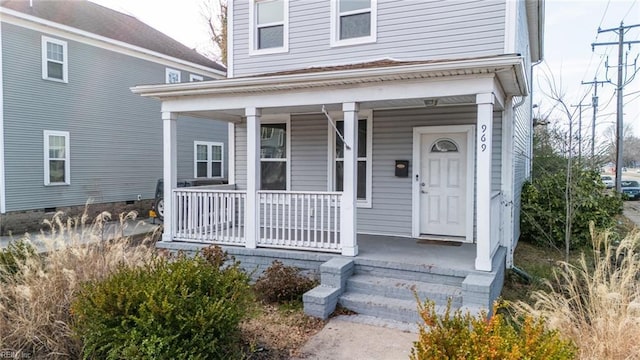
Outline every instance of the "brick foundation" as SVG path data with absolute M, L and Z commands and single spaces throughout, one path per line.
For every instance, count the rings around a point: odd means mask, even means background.
M 55 212 L 45 212 L 44 209 L 21 211 L 10 212 L 0 215 L 0 235 L 20 235 L 26 232 L 34 233 L 43 230 L 48 230 L 47 226 L 43 224 L 43 219 L 49 219 L 50 221 L 56 212 L 61 211 L 65 214 L 63 218 L 72 217 L 80 217 L 85 211 L 89 217 L 89 221 L 93 221 L 96 216 L 104 211 L 108 212 L 112 215 L 112 219 L 116 220 L 121 213 L 127 213 L 131 211 L 136 211 L 141 218 L 146 218 L 153 204 L 153 199 L 136 201 L 132 204 L 126 204 L 126 202 L 116 202 L 110 203 L 92 204 L 86 207 L 84 205 L 80 206 L 60 207 L 55 209 Z

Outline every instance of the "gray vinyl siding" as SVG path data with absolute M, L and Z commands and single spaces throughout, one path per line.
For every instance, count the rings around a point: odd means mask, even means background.
M 401 109 L 374 111 L 373 120 L 372 207 L 357 209 L 358 233 L 385 234 L 411 237 L 412 213 L 412 177 L 405 178 L 395 177 L 395 160 L 409 160 L 411 175 L 413 152 L 413 128 L 419 126 L 464 125 L 476 123 L 477 114 L 475 106 L 447 107 L 432 109 Z M 306 114 L 291 116 L 291 191 L 328 191 L 328 186 L 328 123 L 323 114 Z M 238 189 L 246 189 L 246 124 L 242 123 L 236 127 L 236 181 Z M 496 190 L 500 185 L 501 112 L 496 112 L 494 116 L 494 125 L 493 150 L 498 152 L 493 161 L 492 177 Z
M 228 140 L 227 123 L 208 119 L 185 117 L 179 117 L 177 124 L 177 141 L 178 159 L 177 170 L 179 178 L 194 178 L 194 172 L 195 163 L 194 154 L 194 141 L 216 142 L 223 143 L 223 177 L 228 179 L 228 151 L 227 144 Z M 162 126 L 157 124 L 155 126 Z
M 7 211 L 12 211 L 81 205 L 91 198 L 94 203 L 136 200 L 138 193 L 144 199 L 153 198 L 156 179 L 162 177 L 162 122 L 159 102 L 132 94 L 128 88 L 138 84 L 165 83 L 165 66 L 62 38 L 50 36 L 68 42 L 68 84 L 41 79 L 41 36 L 47 34 L 4 23 L 2 27 L 2 52 L 3 56 L 6 194 Z M 69 131 L 70 135 L 70 185 L 44 186 L 44 165 L 43 130 Z M 226 124 L 214 122 L 201 122 L 180 118 L 178 122 L 179 154 L 179 177 L 193 177 L 193 134 L 198 134 L 198 140 L 226 141 Z M 218 136 L 222 130 L 225 136 Z
M 289 0 L 289 51 L 285 53 L 262 55 L 249 55 L 249 33 L 250 29 L 249 8 L 250 0 L 236 0 L 232 2 L 233 8 L 233 51 L 234 77 L 312 67 L 362 62 L 390 58 L 397 60 L 453 59 L 504 54 L 505 0 L 450 0 L 446 1 L 424 0 L 378 0 L 377 17 L 377 39 L 376 43 L 334 47 L 330 47 L 330 0 Z

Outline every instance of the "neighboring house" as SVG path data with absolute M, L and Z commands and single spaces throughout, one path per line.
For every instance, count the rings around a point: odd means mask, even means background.
M 228 79 L 194 84 L 153 85 L 133 87 L 132 92 L 163 101 L 166 183 L 175 178 L 175 139 L 186 113 L 230 123 L 230 180 L 236 191 L 201 191 L 165 187 L 165 198 L 170 200 L 161 247 L 188 249 L 211 243 L 231 245 L 226 249 L 251 266 L 262 268 L 275 258 L 321 272 L 322 285 L 304 296 L 306 312 L 327 317 L 337 302 L 358 312 L 410 321 L 417 318 L 410 288 L 441 303 L 453 297 L 453 305 L 470 308 L 489 307 L 502 288 L 505 267 L 513 266 L 513 251 L 518 241 L 521 185 L 529 177 L 532 141 L 531 84 L 532 65 L 541 60 L 545 5 L 542 0 L 412 1 L 377 0 L 238 0 L 229 2 Z
M 0 157 L 0 217 L 3 232 L 15 234 L 34 229 L 51 212 L 63 210 L 70 214 L 80 214 L 87 200 L 94 203 L 90 208 L 94 214 L 103 210 L 115 212 L 134 209 L 147 213 L 151 206 L 157 179 L 162 177 L 162 138 L 160 102 L 135 96 L 128 88 L 140 84 L 160 84 L 221 79 L 225 77 L 226 69 L 131 16 L 85 1 L 2 1 L 0 9 L 1 22 Z M 227 176 L 227 123 L 185 117 L 177 136 L 177 175 L 182 178 Z

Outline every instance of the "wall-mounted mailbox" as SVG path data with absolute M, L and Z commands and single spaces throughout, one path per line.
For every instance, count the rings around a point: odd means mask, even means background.
M 396 160 L 395 163 L 395 176 L 398 177 L 408 177 L 409 175 L 409 161 L 407 160 Z

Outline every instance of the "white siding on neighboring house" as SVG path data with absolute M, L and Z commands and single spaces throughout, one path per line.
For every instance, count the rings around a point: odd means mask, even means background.
M 231 23 L 233 27 L 233 55 L 234 77 L 302 68 L 362 62 L 388 58 L 399 60 L 438 59 L 452 59 L 500 54 L 504 52 L 505 0 L 436 1 L 432 0 L 377 0 L 377 42 L 348 46 L 330 46 L 330 0 L 289 0 L 289 52 L 265 55 L 249 55 L 249 12 L 250 0 L 235 0 L 231 5 L 234 18 Z

